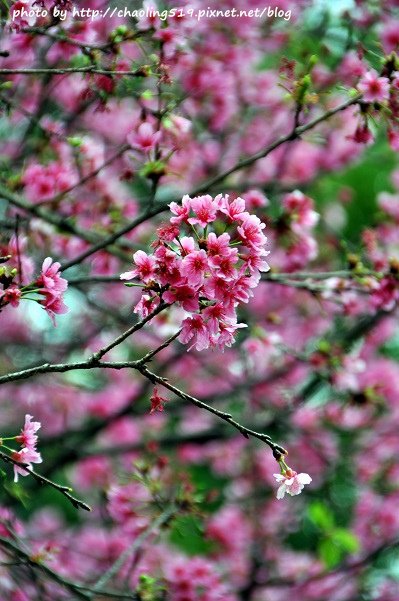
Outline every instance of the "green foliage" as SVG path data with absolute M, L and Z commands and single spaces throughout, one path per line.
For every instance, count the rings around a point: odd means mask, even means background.
M 384 356 L 397 362 L 399 362 L 399 335 L 396 335 L 383 344 L 380 349 L 380 353 Z
M 317 200 L 318 207 L 322 209 L 331 202 L 336 202 L 341 191 L 346 188 L 352 193 L 352 199 L 345 207 L 347 222 L 343 234 L 343 238 L 358 245 L 361 231 L 366 227 L 375 224 L 378 214 L 376 199 L 377 195 L 383 191 L 392 190 L 392 185 L 390 179 L 391 174 L 396 162 L 396 157 L 394 152 L 390 150 L 385 139 L 379 141 L 363 155 L 359 162 L 345 170 L 324 176 L 311 186 L 309 190 L 309 195 Z
M 308 507 L 308 514 L 310 519 L 319 531 L 320 538 L 317 547 L 317 551 L 319 556 L 326 568 L 331 569 L 337 565 L 348 555 L 359 551 L 359 544 L 357 539 L 351 531 L 342 527 L 336 527 L 334 515 L 332 511 L 326 504 L 321 501 L 315 501 Z
M 334 523 L 334 517 L 330 509 L 323 502 L 319 501 L 315 501 L 310 505 L 308 510 L 309 516 L 312 522 L 319 528 L 323 530 L 328 530 L 333 527 Z
M 189 555 L 205 555 L 210 553 L 213 547 L 211 542 L 206 540 L 204 532 L 202 520 L 198 517 L 193 515 L 185 515 L 183 516 L 178 516 L 174 521 L 170 534 L 170 542 L 177 546 L 183 551 Z
M 157 599 L 160 599 L 160 595 L 163 591 L 163 587 L 159 585 L 156 579 L 146 574 L 141 574 L 139 577 L 139 582 L 137 587 L 137 591 L 139 598 L 143 601 L 157 601 Z

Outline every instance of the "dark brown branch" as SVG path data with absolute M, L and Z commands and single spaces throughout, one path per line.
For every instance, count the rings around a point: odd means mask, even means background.
M 6 463 L 10 463 L 14 465 L 19 467 L 28 473 L 37 481 L 41 484 L 44 484 L 50 486 L 58 491 L 66 497 L 72 504 L 76 509 L 81 508 L 87 511 L 91 511 L 91 507 L 79 499 L 74 497 L 71 493 L 72 489 L 66 486 L 60 485 L 37 473 L 30 468 L 25 464 L 15 460 L 8 455 L 0 451 L 0 459 Z

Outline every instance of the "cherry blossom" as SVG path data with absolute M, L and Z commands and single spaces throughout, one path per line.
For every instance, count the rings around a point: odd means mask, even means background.
M 237 323 L 236 311 L 239 304 L 248 302 L 259 282 L 261 272 L 267 271 L 269 267 L 264 258 L 268 253 L 265 247 L 267 239 L 263 232 L 265 225 L 256 215 L 250 215 L 245 209 L 245 202 L 240 196 L 231 201 L 228 196 L 217 195 L 214 199 L 208 195 L 192 198 L 184 196 L 180 207 L 176 202 L 170 205 L 173 215 L 170 219 L 171 226 L 180 230 L 173 229 L 173 237 L 161 235 L 154 244 L 155 250 L 154 255 L 148 255 L 143 251 L 137 251 L 133 256 L 136 268 L 121 275 L 121 279 L 139 279 L 147 286 L 142 299 L 134 310 L 144 317 L 149 314 L 144 306 L 158 306 L 160 299 L 171 305 L 176 304 L 192 315 L 183 320 L 179 340 L 185 344 L 192 342 L 188 349 L 204 350 L 210 347 L 224 348 L 233 345 L 237 331 L 246 325 Z M 207 230 L 219 221 L 226 222 L 227 231 L 218 236 L 214 231 Z M 195 236 L 184 235 L 184 228 L 195 232 Z M 205 236 L 201 238 L 195 227 L 203 228 Z M 239 247 L 233 245 L 232 238 L 235 234 Z M 190 217 L 191 211 L 196 216 Z M 161 234 L 166 229 L 163 225 Z
M 390 83 L 388 78 L 384 77 L 379 77 L 376 71 L 372 69 L 365 74 L 359 81 L 358 88 L 363 94 L 363 99 L 367 102 L 383 102 L 389 98 L 389 91 Z
M 272 474 L 276 480 L 280 485 L 277 491 L 276 495 L 277 499 L 282 499 L 286 493 L 292 496 L 300 494 L 303 489 L 305 485 L 310 484 L 312 478 L 306 473 L 298 473 L 292 470 L 288 470 L 283 474 Z
M 157 145 L 161 138 L 162 132 L 158 131 L 155 131 L 153 126 L 150 122 L 145 122 L 140 124 L 136 132 L 132 132 L 127 136 L 127 140 L 132 147 L 133 148 L 141 150 L 144 152 L 147 152 L 153 149 Z

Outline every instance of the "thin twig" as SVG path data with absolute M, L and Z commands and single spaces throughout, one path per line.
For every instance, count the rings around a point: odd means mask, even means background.
M 284 143 L 300 137 L 304 133 L 310 130 L 319 124 L 345 109 L 358 103 L 361 98 L 361 93 L 357 95 L 325 113 L 306 124 L 298 127 L 288 134 L 279 138 L 262 150 L 238 162 L 234 166 L 203 183 L 190 192 L 189 196 L 195 196 L 207 191 L 230 175 L 251 165 L 260 159 L 265 157 Z M 116 242 L 119 238 L 128 233 L 150 218 L 159 214 L 167 210 L 170 202 L 177 199 L 172 199 L 161 204 L 147 211 L 106 238 L 81 254 L 74 259 L 63 265 L 64 270 L 79 263 L 93 254 Z
M 167 379 L 157 375 L 149 370 L 146 366 L 137 365 L 136 369 L 152 382 L 160 384 L 175 394 L 182 399 L 215 415 L 235 428 L 246 438 L 253 437 L 258 439 L 267 444 L 271 449 L 279 454 L 287 454 L 287 451 L 282 447 L 273 441 L 269 435 L 252 430 L 246 427 L 234 420 L 231 414 L 221 411 L 194 397 L 186 393 L 169 383 Z
M 139 549 L 152 532 L 156 530 L 168 521 L 177 510 L 176 506 L 172 504 L 161 513 L 154 521 L 150 523 L 149 527 L 133 541 L 133 542 L 116 560 L 113 564 L 100 578 L 92 589 L 92 594 L 102 589 L 109 580 L 118 573 L 129 556 Z
M 57 75 L 61 75 L 79 73 L 99 74 L 112 76 L 113 75 L 121 75 L 139 77 L 143 77 L 144 74 L 143 69 L 140 68 L 134 71 L 112 70 L 100 69 L 91 65 L 86 67 L 76 67 L 54 68 L 30 68 L 0 69 L 0 75 L 36 75 L 40 74 Z
M 0 545 L 19 559 L 29 567 L 40 571 L 51 580 L 70 591 L 74 595 L 80 599 L 90 600 L 93 596 L 93 592 L 92 588 L 72 581 L 59 574 L 50 568 L 42 562 L 35 560 L 33 555 L 22 549 L 14 542 L 10 538 L 0 537 Z M 95 595 L 119 599 L 129 599 L 132 601 L 138 601 L 138 597 L 135 592 L 123 594 L 115 591 L 101 590 L 97 590 Z
M 91 507 L 79 499 L 74 497 L 71 493 L 71 488 L 66 486 L 60 485 L 37 473 L 30 468 L 25 464 L 21 462 L 17 461 L 8 455 L 0 451 L 0 459 L 6 463 L 10 463 L 14 465 L 19 467 L 28 473 L 37 481 L 41 484 L 45 484 L 50 486 L 58 491 L 66 497 L 72 504 L 76 508 L 81 508 L 87 511 L 91 511 Z

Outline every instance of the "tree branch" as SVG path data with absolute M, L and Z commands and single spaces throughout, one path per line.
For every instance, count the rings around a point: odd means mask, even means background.
M 231 414 L 221 411 L 194 397 L 186 393 L 169 383 L 166 378 L 159 376 L 152 372 L 144 365 L 137 365 L 136 368 L 143 375 L 155 384 L 159 384 L 172 392 L 180 398 L 215 415 L 235 428 L 246 438 L 253 437 L 258 439 L 267 444 L 272 450 L 278 454 L 287 454 L 287 451 L 282 447 L 273 441 L 269 435 L 252 430 L 246 427 L 234 420 Z
M 319 124 L 345 109 L 358 103 L 363 95 L 358 94 L 357 95 L 323 114 L 304 125 L 298 127 L 288 134 L 279 138 L 264 149 L 238 162 L 232 167 L 195 188 L 188 195 L 192 197 L 205 192 L 206 192 L 216 184 L 221 182 L 230 175 L 240 170 L 253 164 L 260 159 L 266 157 L 274 150 L 283 144 L 299 137 L 304 133 L 314 128 Z M 80 262 L 96 252 L 115 242 L 122 236 L 128 233 L 144 222 L 148 219 L 165 211 L 169 208 L 169 203 L 177 199 L 172 197 L 169 201 L 161 204 L 147 211 L 106 238 L 63 266 L 64 270 Z
M 0 545 L 30 567 L 41 572 L 51 580 L 70 591 L 74 595 L 80 599 L 89 600 L 93 598 L 93 592 L 91 588 L 72 581 L 59 574 L 41 562 L 37 561 L 27 552 L 22 549 L 14 542 L 10 538 L 0 537 Z M 138 601 L 138 597 L 136 593 L 120 593 L 112 591 L 102 590 L 94 591 L 96 595 L 101 596 L 119 599 L 129 599 L 132 601 Z
M 24 75 L 36 75 L 40 74 L 55 75 L 61 75 L 79 73 L 89 73 L 105 75 L 121 75 L 139 77 L 144 77 L 143 69 L 139 68 L 134 71 L 112 70 L 101 69 L 97 68 L 93 65 L 90 65 L 86 67 L 44 68 L 32 68 L 0 69 L 0 75 L 15 75 L 19 74 Z
M 14 465 L 19 467 L 28 473 L 37 481 L 41 484 L 45 484 L 50 486 L 58 491 L 66 497 L 72 504 L 76 509 L 81 508 L 87 511 L 91 511 L 91 507 L 79 499 L 71 495 L 72 488 L 66 486 L 60 485 L 37 473 L 30 468 L 25 464 L 15 460 L 8 455 L 0 451 L 0 459 L 6 463 L 10 463 Z

